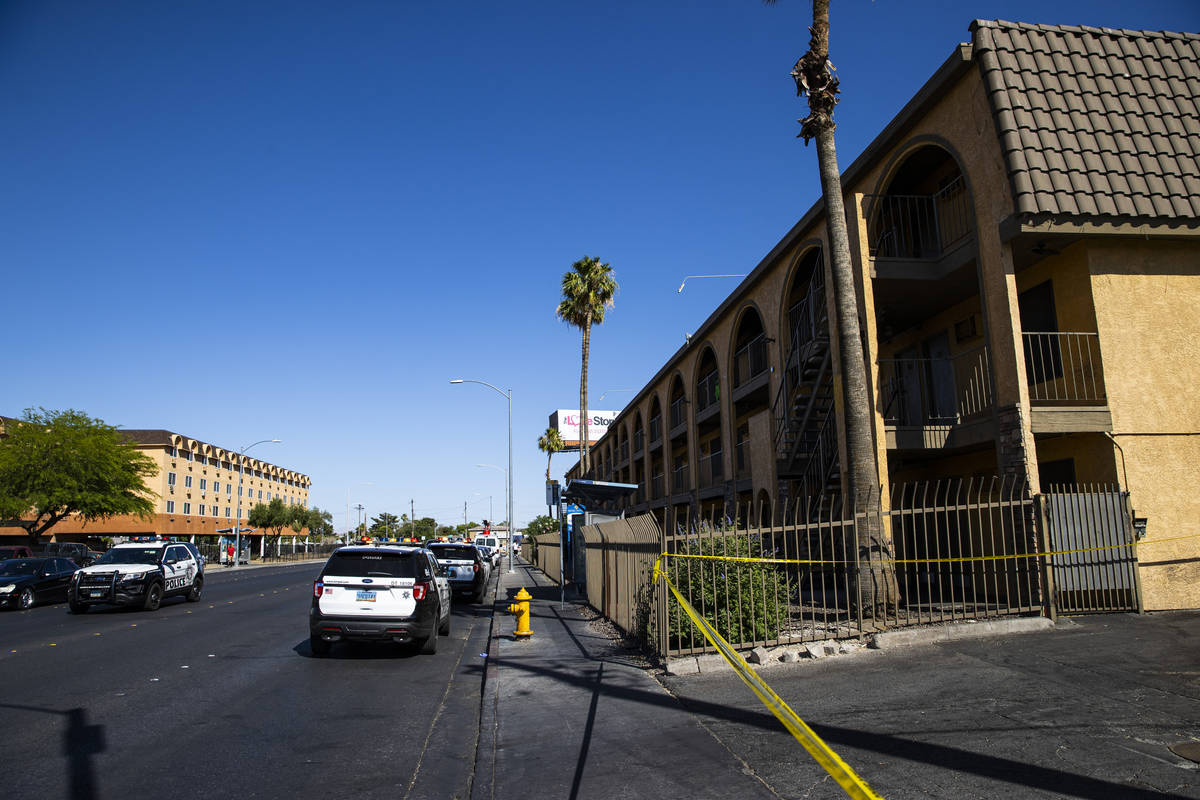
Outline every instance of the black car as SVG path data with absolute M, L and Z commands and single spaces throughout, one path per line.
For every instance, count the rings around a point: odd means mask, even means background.
M 15 607 L 27 609 L 40 602 L 63 602 L 67 600 L 71 577 L 79 567 L 68 558 L 45 557 L 11 559 L 0 562 L 0 607 Z

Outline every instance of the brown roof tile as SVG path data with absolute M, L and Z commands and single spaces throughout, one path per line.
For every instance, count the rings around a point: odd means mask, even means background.
M 1054 26 L 978 20 L 972 24 L 974 54 L 987 89 L 1005 156 L 1017 210 L 1035 215 L 1122 216 L 1197 221 L 1200 208 L 1200 34 L 1121 30 L 1075 26 Z

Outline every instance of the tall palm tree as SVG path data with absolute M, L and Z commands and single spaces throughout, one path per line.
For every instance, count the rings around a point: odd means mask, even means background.
M 547 453 L 548 457 L 546 476 L 546 484 L 551 482 L 550 472 L 552 455 L 563 450 L 565 446 L 560 433 L 557 429 L 548 427 L 543 435 L 538 438 L 538 447 L 542 452 Z
M 570 270 L 564 274 L 561 283 L 563 297 L 556 310 L 557 316 L 565 322 L 579 328 L 582 333 L 582 361 L 580 391 L 580 431 L 581 475 L 586 474 L 590 466 L 588 429 L 587 382 L 591 327 L 603 323 L 606 308 L 613 306 L 618 286 L 610 265 L 585 255 L 581 260 L 575 262 Z
M 792 73 L 799 95 L 808 95 L 809 115 L 801 121 L 801 136 L 806 143 L 815 139 L 829 241 L 831 281 L 833 287 L 843 395 L 847 448 L 847 495 L 853 499 L 856 510 L 865 512 L 866 523 L 858 533 L 856 543 L 861 565 L 858 576 L 858 604 L 865 614 L 878 614 L 895 605 L 898 593 L 893 566 L 878 562 L 891 558 L 891 548 L 882 526 L 875 453 L 871 433 L 871 408 L 863 346 L 858 318 L 858 300 L 850 254 L 844 203 L 835 146 L 833 110 L 838 101 L 839 84 L 829 60 L 829 0 L 813 0 L 813 22 L 809 49 L 797 62 Z M 763 0 L 771 6 L 776 0 Z

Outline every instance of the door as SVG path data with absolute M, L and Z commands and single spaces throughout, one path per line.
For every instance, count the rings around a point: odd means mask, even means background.
M 914 347 L 896 353 L 898 404 L 898 424 L 902 426 L 913 426 L 920 425 L 924 422 L 922 382 L 918 352 Z
M 943 332 L 929 338 L 923 343 L 926 359 L 930 404 L 929 415 L 932 421 L 943 423 L 953 423 L 957 421 L 956 397 L 954 370 L 949 347 L 948 335 Z

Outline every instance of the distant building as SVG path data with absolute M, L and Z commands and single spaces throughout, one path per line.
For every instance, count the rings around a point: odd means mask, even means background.
M 243 528 L 252 506 L 279 498 L 289 505 L 307 506 L 311 479 L 306 475 L 166 430 L 133 430 L 119 429 L 119 433 L 135 443 L 140 451 L 155 461 L 159 469 L 157 475 L 150 479 L 147 488 L 156 495 L 153 516 L 144 519 L 133 516 L 121 516 L 85 524 L 77 519 L 67 518 L 50 529 L 49 538 L 56 541 L 85 541 L 88 537 L 159 536 L 184 538 L 200 542 L 196 537 L 208 537 L 215 542 L 219 529 L 233 529 L 240 495 Z M 26 534 L 22 528 L 0 528 L 0 537 Z

